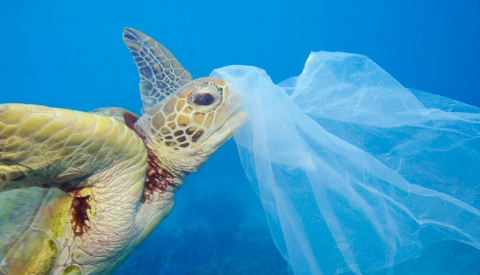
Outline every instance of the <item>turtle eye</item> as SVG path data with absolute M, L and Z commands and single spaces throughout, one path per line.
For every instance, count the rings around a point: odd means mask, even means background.
M 210 104 L 214 103 L 215 99 L 211 94 L 207 93 L 203 93 L 201 94 L 195 95 L 193 102 L 198 105 L 205 106 L 212 105 Z
M 193 89 L 189 95 L 188 100 L 189 104 L 191 104 L 193 108 L 197 108 L 198 110 L 207 111 L 212 111 L 216 108 L 222 103 L 223 99 L 223 90 L 220 90 L 218 86 L 214 82 L 208 81 L 201 81 L 192 83 Z

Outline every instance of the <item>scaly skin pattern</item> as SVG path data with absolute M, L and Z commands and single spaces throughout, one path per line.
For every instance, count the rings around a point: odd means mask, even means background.
M 168 49 L 143 33 L 129 28 L 125 28 L 124 35 L 124 42 L 131 52 L 140 74 L 140 83 L 139 87 L 142 98 L 143 108 L 142 113 L 144 113 L 156 104 L 175 92 L 180 87 L 192 80 L 191 74 L 183 68 L 183 67 Z
M 147 153 L 143 142 L 134 131 L 115 119 L 99 115 L 32 105 L 8 104 L 0 106 L 0 194 L 13 192 L 17 189 L 56 190 L 47 192 L 46 201 L 35 214 L 33 225 L 10 243 L 10 250 L 4 255 L 0 269 L 4 274 L 28 274 L 33 271 L 37 274 L 104 274 L 117 261 L 121 259 L 127 248 L 134 246 L 149 220 L 145 217 L 139 221 L 137 215 L 137 208 L 141 200 L 147 166 Z M 173 194 L 167 193 L 157 208 L 171 209 Z M 167 215 L 161 211 L 157 211 L 163 217 Z M 2 219 L 2 223 L 9 222 Z

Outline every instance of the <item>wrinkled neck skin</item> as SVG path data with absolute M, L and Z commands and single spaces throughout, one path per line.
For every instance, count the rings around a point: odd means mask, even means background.
M 131 116 L 125 116 L 125 121 L 128 127 L 135 131 L 139 137 L 143 140 L 148 154 L 148 165 L 147 176 L 145 180 L 144 193 L 135 218 L 136 227 L 139 232 L 137 240 L 132 244 L 138 246 L 144 241 L 157 226 L 172 210 L 175 193 L 185 181 L 187 176 L 191 173 L 198 171 L 208 158 L 216 151 L 208 148 L 200 146 L 189 152 L 176 150 L 158 141 L 159 137 L 152 135 L 150 120 L 145 115 L 140 118 Z
M 125 117 L 126 124 L 143 140 L 148 154 L 148 167 L 143 194 L 136 218 L 137 228 L 142 231 L 136 244 L 140 245 L 163 219 L 171 212 L 173 206 L 174 196 L 175 193 L 185 181 L 189 172 L 181 169 L 176 169 L 170 159 L 171 156 L 165 148 L 161 148 L 149 134 L 149 125 L 148 121 L 145 117 L 139 118 L 129 118 Z
M 179 180 L 183 183 L 190 172 L 174 164 L 172 157 L 175 158 L 174 154 L 171 154 L 168 149 L 155 139 L 155 136 L 151 135 L 149 119 L 144 116 L 135 121 L 133 125 L 128 126 L 133 130 L 142 138 L 149 153 L 149 166 L 155 166 L 165 171 L 174 178 Z M 175 190 L 168 190 L 171 191 L 177 191 Z

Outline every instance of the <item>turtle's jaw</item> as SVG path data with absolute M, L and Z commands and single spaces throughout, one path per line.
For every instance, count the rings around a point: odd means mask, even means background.
M 208 142 L 211 148 L 214 152 L 227 141 L 235 135 L 245 123 L 248 116 L 247 112 L 242 112 L 236 111 L 243 105 L 243 100 L 241 96 L 236 96 L 229 99 L 228 105 L 227 118 L 223 124 L 210 136 Z
M 211 140 L 209 144 L 213 150 L 217 149 L 236 134 L 246 122 L 248 116 L 247 112 L 236 112 L 228 118 L 224 124 L 210 137 Z

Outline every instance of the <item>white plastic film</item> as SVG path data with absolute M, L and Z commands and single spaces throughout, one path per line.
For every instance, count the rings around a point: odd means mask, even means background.
M 457 240 L 480 249 L 480 109 L 452 100 L 431 94 L 407 90 L 376 64 L 364 56 L 342 53 L 317 52 L 311 54 L 301 75 L 275 85 L 265 71 L 258 68 L 245 66 L 230 66 L 215 70 L 211 75 L 224 78 L 233 94 L 241 94 L 244 100 L 242 110 L 248 111 L 249 117 L 245 126 L 235 137 L 245 171 L 261 200 L 276 244 L 295 274 L 338 274 L 351 271 L 355 274 L 366 274 L 392 267 L 393 265 L 417 256 L 430 244 L 444 240 Z

